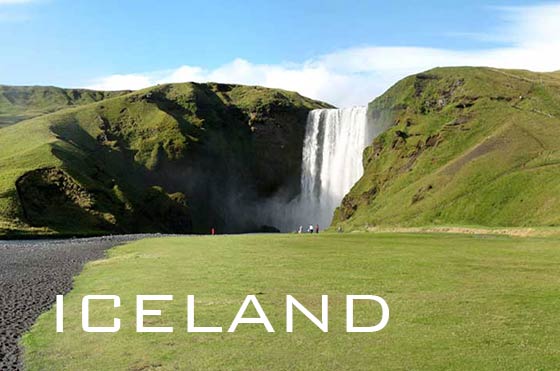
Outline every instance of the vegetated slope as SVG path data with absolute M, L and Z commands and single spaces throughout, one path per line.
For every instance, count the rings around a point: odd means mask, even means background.
M 91 103 L 118 96 L 130 92 L 122 91 L 107 92 L 82 89 L 64 89 L 56 87 L 30 86 L 12 86 L 0 85 L 0 128 L 14 124 L 21 121 L 66 108 Z
M 468 225 L 503 226 L 556 226 L 560 223 L 560 76 L 556 73 L 549 74 L 487 68 L 439 68 L 403 79 L 369 106 L 369 112 L 375 120 L 391 120 L 393 126 L 377 138 L 364 154 L 364 175 L 345 198 L 335 213 L 333 225 L 349 229 L 361 229 L 376 226 Z
M 69 109 L 23 122 L 0 131 L 0 232 L 16 234 L 27 233 L 87 234 L 129 232 L 207 232 L 212 227 L 231 232 L 255 230 L 261 226 L 243 208 L 254 201 L 282 193 L 288 198 L 298 193 L 301 162 L 301 150 L 308 110 L 329 106 L 291 92 L 247 86 L 185 83 L 162 85 L 73 109 Z

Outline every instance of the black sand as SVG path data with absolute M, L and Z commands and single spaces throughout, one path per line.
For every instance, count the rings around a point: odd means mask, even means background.
M 18 345 L 21 335 L 29 329 L 40 314 L 50 308 L 56 300 L 56 295 L 67 293 L 72 287 L 73 277 L 80 272 L 84 264 L 89 261 L 102 258 L 107 249 L 122 243 L 152 236 L 148 235 L 130 235 L 93 238 L 60 240 L 6 241 L 0 241 L 0 370 L 17 370 L 23 368 L 22 363 L 21 350 Z

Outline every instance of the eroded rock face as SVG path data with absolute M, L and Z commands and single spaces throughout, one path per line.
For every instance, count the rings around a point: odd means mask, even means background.
M 257 182 L 257 188 L 262 195 L 272 195 L 283 187 L 293 194 L 299 193 L 302 153 L 302 149 L 308 110 L 304 109 L 295 110 L 288 107 L 272 106 L 264 112 L 256 113 L 250 123 L 252 130 L 252 138 L 255 148 L 255 178 Z

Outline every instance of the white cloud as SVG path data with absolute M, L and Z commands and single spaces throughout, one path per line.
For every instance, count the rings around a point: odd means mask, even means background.
M 391 84 L 408 75 L 439 66 L 485 66 L 527 69 L 538 71 L 560 70 L 560 4 L 546 4 L 527 7 L 499 8 L 504 24 L 494 35 L 488 35 L 488 39 L 506 41 L 509 46 L 467 51 L 418 47 L 367 47 L 351 48 L 320 56 L 302 63 L 278 64 L 255 64 L 243 59 L 238 59 L 214 69 L 207 69 L 197 66 L 183 66 L 173 70 L 138 74 L 114 75 L 98 79 L 91 84 L 90 88 L 106 90 L 137 89 L 160 83 L 193 81 L 198 82 L 211 81 L 259 85 L 297 91 L 303 95 L 322 100 L 341 106 L 365 104 L 388 88 Z
M 99 90 L 136 90 L 144 88 L 149 86 L 154 85 L 156 80 L 149 74 L 116 74 L 106 77 L 102 78 L 97 82 L 93 85 L 89 86 L 89 88 Z
M 502 18 L 507 24 L 502 33 L 502 38 L 510 41 L 521 46 L 531 47 L 540 46 L 548 46 L 552 43 L 558 48 L 560 45 L 560 40 L 557 35 L 560 35 L 560 4 L 550 3 L 532 6 L 497 8 L 502 11 Z

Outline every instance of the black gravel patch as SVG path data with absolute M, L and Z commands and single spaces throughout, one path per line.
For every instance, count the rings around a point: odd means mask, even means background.
M 19 341 L 22 334 L 28 331 L 39 315 L 50 308 L 56 300 L 56 295 L 64 294 L 71 290 L 73 283 L 73 277 L 81 271 L 86 262 L 103 258 L 107 249 L 123 243 L 157 235 L 127 235 L 77 239 L 52 240 L 0 241 L 0 370 L 19 370 L 23 369 L 21 350 L 19 346 Z

